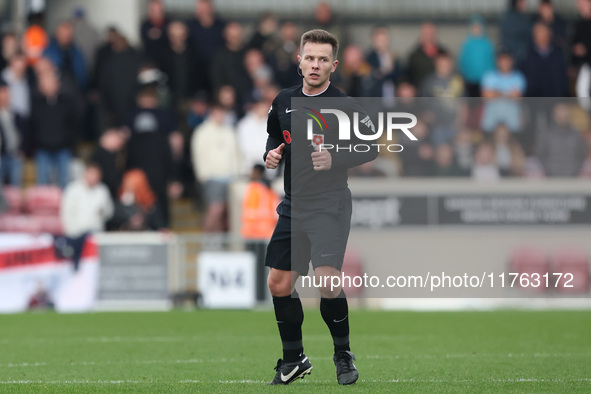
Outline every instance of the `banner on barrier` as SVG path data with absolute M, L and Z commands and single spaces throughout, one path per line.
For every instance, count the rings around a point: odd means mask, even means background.
M 87 240 L 83 250 L 79 268 L 75 272 L 72 262 L 57 258 L 54 247 L 53 237 L 49 235 L 3 234 L 0 237 L 0 313 L 12 313 L 45 307 L 53 307 L 59 312 L 82 312 L 91 310 L 95 304 L 97 290 L 99 266 L 98 250 L 96 245 L 92 239 Z

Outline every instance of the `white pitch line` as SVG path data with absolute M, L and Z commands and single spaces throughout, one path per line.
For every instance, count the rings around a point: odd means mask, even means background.
M 465 354 L 417 355 L 362 355 L 358 356 L 358 360 L 369 360 L 392 359 L 396 360 L 403 359 L 456 359 L 473 358 L 471 359 L 498 357 L 517 358 L 526 358 L 530 357 L 537 358 L 591 358 L 591 354 L 567 353 L 538 353 L 530 354 L 520 353 L 516 354 L 512 353 L 503 354 L 485 353 L 477 353 L 475 354 L 467 353 Z M 115 361 L 106 361 L 102 362 L 92 361 L 83 361 L 58 364 L 65 366 L 84 366 L 107 365 L 139 365 L 162 364 L 185 364 L 210 363 L 229 363 L 238 362 L 238 359 L 228 358 L 210 358 L 208 359 L 161 360 Z M 43 367 L 57 364 L 54 362 L 10 362 L 6 364 L 0 364 L 0 368 L 24 368 Z M 316 360 L 321 361 L 332 360 L 332 357 L 317 356 L 312 358 L 312 361 Z
M 201 335 L 181 336 L 165 336 L 143 337 L 122 336 L 76 337 L 59 338 L 55 337 L 47 338 L 41 338 L 37 337 L 12 339 L 8 338 L 0 339 L 0 344 L 11 345 L 17 344 L 20 346 L 23 342 L 32 343 L 78 342 L 105 343 L 115 343 L 128 342 L 132 343 L 167 342 L 176 342 L 201 341 L 204 339 L 212 340 L 212 334 L 205 334 Z M 377 335 L 359 334 L 355 336 L 359 340 L 365 338 L 375 340 L 379 339 L 387 341 L 417 339 L 433 339 L 437 337 L 431 334 L 425 335 Z M 306 336 L 306 340 L 311 341 L 323 341 L 330 339 L 330 335 L 315 334 Z M 266 341 L 269 337 L 265 335 L 253 335 L 248 338 L 253 341 L 259 340 Z M 220 339 L 226 342 L 233 339 L 231 338 L 219 336 Z
M 192 364 L 208 362 L 215 363 L 221 363 L 234 362 L 237 360 L 224 358 L 218 359 L 198 359 L 176 360 L 155 360 L 125 361 L 107 361 L 103 362 L 89 361 L 84 361 L 58 364 L 58 365 L 69 366 L 85 366 L 108 365 L 139 365 L 162 364 Z M 26 363 L 14 363 L 0 364 L 0 368 L 18 368 L 41 367 L 49 365 L 49 363 L 43 362 L 34 362 L 30 363 L 24 362 Z M 56 363 L 51 363 L 51 365 L 56 365 Z

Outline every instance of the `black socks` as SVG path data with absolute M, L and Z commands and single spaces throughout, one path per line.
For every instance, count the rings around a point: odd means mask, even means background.
M 298 360 L 303 352 L 302 335 L 301 327 L 303 322 L 304 316 L 301 302 L 295 289 L 292 295 L 284 297 L 273 297 L 273 302 L 277 323 L 279 330 L 283 348 L 283 358 L 284 362 L 294 362 Z
M 334 348 L 335 353 L 339 351 L 350 350 L 349 343 L 349 330 L 348 309 L 348 305 L 345 293 L 341 289 L 341 293 L 334 299 L 321 298 L 320 307 L 321 314 L 330 331 L 333 338 Z
M 284 362 L 294 362 L 298 360 L 303 352 L 302 333 L 301 329 L 304 317 L 302 305 L 297 293 L 295 290 L 292 295 L 284 297 L 273 297 L 273 302 L 275 313 L 283 348 L 283 358 Z M 321 298 L 320 307 L 321 314 L 332 335 L 335 353 L 341 351 L 350 350 L 349 343 L 349 332 L 348 305 L 344 290 L 334 299 Z

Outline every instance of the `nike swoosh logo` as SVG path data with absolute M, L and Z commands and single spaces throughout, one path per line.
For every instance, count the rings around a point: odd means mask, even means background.
M 281 373 L 281 380 L 284 382 L 288 381 L 299 369 L 299 365 L 298 365 L 287 375 L 283 375 L 283 373 Z
M 322 258 L 333 256 L 336 254 L 327 254 L 321 253 L 320 256 Z
M 347 320 L 348 315 L 347 314 L 344 318 L 339 320 L 333 319 L 334 322 L 337 323 L 343 322 L 346 318 Z
M 291 110 L 287 108 L 286 107 L 285 113 L 291 113 L 289 112 L 297 111 L 297 109 L 291 109 Z

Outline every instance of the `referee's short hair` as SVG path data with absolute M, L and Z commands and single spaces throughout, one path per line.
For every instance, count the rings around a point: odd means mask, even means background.
M 302 35 L 300 45 L 300 51 L 302 51 L 306 43 L 312 43 L 329 44 L 332 46 L 332 50 L 333 60 L 337 59 L 339 44 L 337 38 L 332 34 L 327 31 L 320 29 L 315 29 L 308 31 Z

